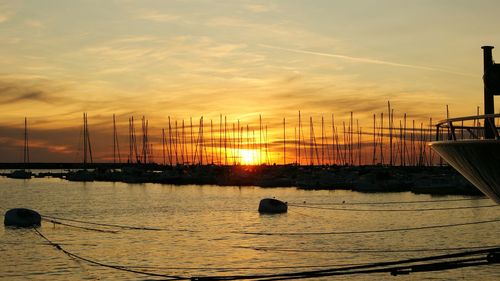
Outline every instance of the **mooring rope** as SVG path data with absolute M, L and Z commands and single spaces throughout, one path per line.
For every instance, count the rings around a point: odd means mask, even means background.
M 401 253 L 424 252 L 447 252 L 458 251 L 483 249 L 500 247 L 500 245 L 494 245 L 492 246 L 481 246 L 461 247 L 439 248 L 427 248 L 405 249 L 397 249 L 399 250 L 391 249 L 338 249 L 334 250 L 322 249 L 296 249 L 275 247 L 263 246 L 233 246 L 233 248 L 247 249 L 251 250 L 260 251 L 280 252 L 315 253 Z
M 491 220 L 479 221 L 462 223 L 439 225 L 424 226 L 403 228 L 387 229 L 371 230 L 349 231 L 325 232 L 286 232 L 282 233 L 276 232 L 260 232 L 230 231 L 229 233 L 235 234 L 252 235 L 272 235 L 289 236 L 312 235 L 336 235 L 359 234 L 393 232 L 408 231 L 454 227 L 499 222 L 500 219 L 495 219 Z M 59 219 L 102 226 L 115 227 L 127 229 L 142 230 L 152 230 L 157 231 L 161 230 L 166 231 L 168 229 L 138 227 L 107 224 L 76 220 L 71 219 L 57 218 Z M 117 233 L 117 231 L 84 227 L 68 224 L 52 219 L 47 219 L 52 216 L 41 216 L 46 220 L 53 223 L 72 227 L 101 232 Z M 202 231 L 180 229 L 182 230 L 168 230 L 169 231 L 201 232 Z
M 308 265 L 286 266 L 270 266 L 248 267 L 173 267 L 151 266 L 134 266 L 122 265 L 118 267 L 137 269 L 144 269 L 167 270 L 196 270 L 205 271 L 210 270 L 223 272 L 241 270 L 265 270 L 288 269 L 313 268 L 325 268 L 345 266 L 355 266 L 366 265 L 370 263 L 351 263 L 347 264 L 339 264 L 317 265 Z
M 401 228 L 387 229 L 371 230 L 349 231 L 327 232 L 264 232 L 231 232 L 236 234 L 257 235 L 267 235 L 290 236 L 317 235 L 337 235 L 358 234 L 379 233 L 390 232 L 411 231 L 418 230 L 433 229 L 462 226 L 482 224 L 498 222 L 500 221 L 500 219 L 494 219 L 492 220 L 479 221 L 471 222 L 461 223 L 441 225 L 435 225 L 415 227 Z
M 342 266 L 359 266 L 369 264 L 367 263 L 349 263 L 347 264 L 341 264 L 309 265 L 285 266 L 275 266 L 243 267 L 179 267 L 137 266 L 123 265 L 105 264 L 110 267 L 115 268 L 140 269 L 172 270 L 206 270 L 223 271 L 246 270 L 259 270 L 288 269 L 311 268 L 322 268 Z M 97 246 L 94 244 L 85 244 L 63 243 L 57 243 L 49 239 L 44 235 L 36 229 L 34 229 L 36 233 L 42 237 L 47 243 L 40 243 L 36 245 L 47 245 L 55 247 L 58 249 L 65 250 L 62 252 L 66 253 L 69 252 L 60 246 L 65 245 Z
M 330 203 L 322 203 L 296 202 L 298 203 L 292 202 L 288 204 L 297 204 L 320 205 L 380 205 L 403 204 L 412 204 L 425 203 L 446 202 L 469 201 L 490 200 L 492 200 L 488 198 L 462 198 L 458 199 L 447 199 L 425 200 L 403 201 L 396 201 L 374 202 L 352 202 Z
M 399 275 L 407 275 L 414 272 L 441 271 L 445 270 L 477 266 L 487 265 L 491 264 L 484 258 L 479 258 L 475 259 L 464 259 L 451 262 L 440 262 L 409 266 L 398 266 L 375 269 L 345 271 L 341 271 L 318 273 L 311 273 L 307 272 L 296 274 L 285 274 L 282 276 L 262 277 L 262 276 L 257 277 L 249 276 L 251 277 L 238 276 L 234 278 L 231 277 L 227 278 L 221 278 L 215 277 L 214 279 L 201 277 L 202 278 L 193 278 L 190 280 L 248 280 L 271 281 L 315 278 L 322 277 L 356 275 L 382 273 L 389 273 L 394 276 Z
M 191 280 L 264 280 L 268 281 L 273 280 L 278 280 L 301 279 L 339 275 L 367 274 L 388 272 L 393 275 L 406 274 L 413 272 L 436 271 L 457 268 L 473 266 L 485 265 L 499 262 L 498 257 L 488 258 L 492 254 L 500 251 L 500 248 L 485 249 L 442 255 L 385 262 L 381 262 L 358 266 L 342 267 L 320 270 L 306 271 L 289 273 L 275 274 L 220 276 L 194 277 Z M 411 265 L 412 264 L 440 260 L 448 260 L 451 259 L 459 259 L 452 261 L 436 262 L 424 264 Z M 471 258 L 464 259 L 467 257 L 476 256 L 482 254 L 488 254 L 485 257 Z M 409 266 L 400 266 L 405 264 L 410 264 Z
M 49 220 L 47 219 L 60 220 L 74 222 L 85 224 L 88 224 L 102 226 L 119 228 L 124 229 L 141 230 L 162 231 L 169 230 L 167 229 L 156 228 L 146 227 L 142 227 L 123 225 L 114 224 L 100 223 L 92 222 L 80 220 L 65 218 L 53 216 L 45 215 L 41 215 L 43 219 Z
M 500 205 L 495 204 L 495 205 L 471 206 L 455 207 L 433 208 L 406 209 L 365 209 L 343 208 L 331 208 L 327 207 L 311 206 L 296 204 L 287 204 L 290 206 L 299 208 L 318 209 L 322 210 L 343 211 L 369 212 L 415 212 L 434 211 L 457 210 L 467 209 L 490 208 L 495 207 L 499 207 Z
M 54 224 L 61 225 L 69 227 L 75 228 L 92 231 L 110 233 L 118 233 L 118 231 L 101 229 L 78 226 L 61 222 L 55 220 L 43 218 L 45 220 Z
M 50 244 L 60 251 L 72 258 L 86 262 L 91 264 L 100 266 L 110 268 L 117 270 L 129 272 L 139 274 L 150 276 L 160 277 L 167 278 L 170 280 L 188 280 L 191 278 L 186 277 L 171 275 L 154 273 L 136 270 L 120 266 L 112 265 L 100 262 L 87 258 L 81 256 L 73 253 L 66 250 L 59 244 L 53 242 L 44 235 L 37 229 L 33 228 L 36 234 L 37 234 Z
M 158 228 L 138 226 L 120 225 L 116 224 L 100 223 L 88 221 L 72 219 L 53 216 L 45 215 L 41 215 L 42 219 L 51 222 L 72 227 L 78 227 L 78 226 L 67 224 L 59 221 L 66 221 L 84 224 L 101 226 L 126 230 L 135 230 L 158 231 L 164 231 L 181 232 L 185 232 L 194 233 L 203 232 L 200 230 L 178 229 Z M 103 230 L 95 228 L 80 227 L 89 230 L 93 230 L 103 232 L 113 232 L 117 233 L 119 231 Z
M 363 264 L 348 266 L 343 266 L 326 269 L 295 272 L 289 273 L 268 274 L 223 276 L 186 277 L 174 275 L 154 273 L 137 270 L 131 267 L 108 264 L 80 256 L 66 250 L 59 244 L 52 241 L 35 228 L 32 228 L 36 233 L 51 245 L 60 251 L 72 258 L 86 262 L 90 264 L 127 272 L 155 277 L 168 278 L 165 280 L 263 280 L 269 281 L 276 280 L 303 279 L 339 275 L 365 274 L 389 272 L 393 275 L 406 274 L 413 272 L 435 271 L 474 266 L 485 265 L 499 262 L 498 255 L 496 252 L 500 251 L 499 247 L 458 253 L 394 261 Z M 447 259 L 447 261 L 413 265 L 412 264 L 440 260 Z M 485 257 L 467 258 L 479 255 L 480 254 L 489 254 Z M 449 259 L 459 259 L 457 260 L 449 261 Z M 400 266 L 405 264 L 410 264 L 406 266 Z M 206 267 L 205 270 L 210 270 Z
M 52 245 L 45 242 L 23 243 L 25 242 L 4 241 L 0 241 L 0 244 L 11 245 L 35 245 L 52 246 Z M 60 245 L 65 245 L 65 246 L 69 245 L 74 246 L 98 246 L 97 244 L 85 243 L 70 243 L 63 242 L 59 243 L 56 243 Z

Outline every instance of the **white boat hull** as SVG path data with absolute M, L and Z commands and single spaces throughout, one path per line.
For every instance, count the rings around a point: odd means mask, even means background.
M 439 141 L 430 143 L 430 146 L 453 167 L 475 186 L 498 204 L 500 204 L 500 140 L 457 140 L 455 141 Z

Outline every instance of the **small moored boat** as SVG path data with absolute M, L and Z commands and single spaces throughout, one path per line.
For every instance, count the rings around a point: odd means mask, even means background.
M 5 214 L 4 219 L 4 226 L 23 227 L 37 227 L 41 225 L 41 215 L 37 212 L 30 209 L 22 208 L 16 208 L 8 210 Z
M 286 213 L 287 211 L 287 203 L 273 198 L 265 198 L 260 201 L 259 206 L 259 210 L 258 208 L 259 213 L 267 214 L 271 214 Z

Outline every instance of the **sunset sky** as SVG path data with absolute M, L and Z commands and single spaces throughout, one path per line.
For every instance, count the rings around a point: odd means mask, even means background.
M 22 162 L 22 150 L 24 117 L 28 117 L 32 150 L 31 160 L 35 162 L 78 161 L 76 154 L 83 112 L 87 112 L 97 160 L 108 161 L 112 147 L 112 115 L 116 113 L 124 159 L 127 149 L 128 118 L 132 116 L 138 120 L 144 115 L 149 121 L 152 142 L 158 142 L 169 116 L 174 120 L 198 123 L 201 116 L 209 123 L 211 118 L 218 124 L 219 114 L 226 115 L 229 123 L 239 121 L 245 125 L 258 126 L 259 113 L 272 131 L 270 137 L 278 136 L 283 116 L 290 122 L 289 132 L 293 132 L 299 109 L 308 121 L 310 115 L 317 121 L 335 114 L 339 121 L 346 119 L 351 111 L 367 127 L 371 126 L 372 115 L 385 111 L 389 99 L 394 106 L 396 120 L 406 111 L 410 120 L 444 119 L 447 104 L 452 116 L 474 115 L 477 106 L 482 106 L 482 45 L 498 46 L 492 54 L 500 60 L 500 2 L 495 0 L 345 1 L 316 0 L 250 1 L 189 0 L 153 1 L 107 0 L 71 1 L 17 1 L 0 1 L 0 162 Z

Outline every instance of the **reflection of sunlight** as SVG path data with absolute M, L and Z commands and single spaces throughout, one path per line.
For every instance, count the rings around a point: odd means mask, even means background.
M 257 164 L 257 155 L 255 150 L 240 149 L 239 151 L 239 155 L 241 160 L 241 164 L 246 165 L 252 165 Z

